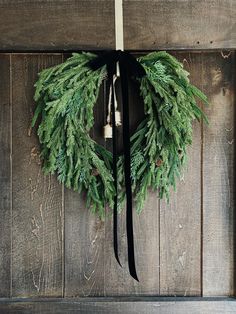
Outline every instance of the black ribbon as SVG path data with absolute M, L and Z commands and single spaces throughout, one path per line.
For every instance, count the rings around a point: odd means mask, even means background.
M 130 138 L 129 115 L 129 103 L 128 82 L 128 78 L 131 77 L 142 78 L 145 74 L 145 70 L 137 60 L 128 52 L 119 50 L 114 51 L 110 51 L 90 61 L 88 65 L 92 70 L 96 70 L 105 65 L 107 66 L 108 80 L 109 87 L 111 87 L 112 95 L 111 107 L 113 143 L 113 174 L 115 189 L 115 193 L 113 213 L 113 235 L 114 253 L 117 261 L 121 267 L 121 264 L 119 258 L 118 249 L 117 226 L 117 171 L 117 154 L 116 131 L 114 96 L 114 92 L 113 77 L 116 73 L 116 64 L 119 63 L 122 96 L 123 116 L 123 133 L 124 155 L 125 189 L 126 187 L 126 226 L 127 234 L 128 256 L 128 263 L 130 275 L 139 282 L 136 271 L 134 250 L 133 229 L 132 197 L 132 188 L 130 170 Z

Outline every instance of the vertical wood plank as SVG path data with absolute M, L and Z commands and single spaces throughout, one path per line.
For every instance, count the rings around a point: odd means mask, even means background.
M 161 295 L 178 295 L 182 296 L 191 295 L 200 295 L 201 291 L 201 130 L 200 126 L 197 122 L 193 124 L 193 144 L 188 150 L 188 164 L 183 170 L 182 179 L 177 182 L 177 187 L 176 192 L 171 193 L 170 203 L 168 204 L 163 200 L 161 201 L 160 214 L 160 291 Z M 185 68 L 191 73 L 191 82 L 200 88 L 201 76 L 199 73 L 200 54 L 189 54 L 177 53 L 176 57 L 180 59 L 184 64 Z
M 104 248 L 105 244 L 104 223 L 97 215 L 92 213 L 86 206 L 86 195 L 67 189 L 65 189 L 65 208 L 66 212 L 65 219 L 65 297 L 86 296 L 104 296 Z M 104 85 L 101 89 L 98 101 L 94 108 L 94 113 L 95 123 L 91 134 L 96 141 L 101 144 L 104 143 L 102 132 L 104 117 Z
M 148 196 L 144 207 L 142 213 L 138 216 L 133 207 L 134 227 L 134 236 L 135 250 L 136 266 L 139 279 L 139 283 L 132 278 L 129 274 L 128 268 L 127 251 L 126 226 L 126 213 L 125 208 L 118 218 L 118 229 L 119 251 L 120 260 L 123 267 L 119 266 L 114 256 L 113 243 L 113 222 L 112 218 L 107 217 L 105 227 L 106 244 L 105 251 L 105 296 L 124 295 L 159 295 L 159 202 L 156 193 L 150 192 Z M 133 132 L 143 117 L 143 102 L 139 94 L 139 85 L 131 81 L 129 86 L 130 106 L 130 124 L 131 132 Z M 122 126 L 118 134 L 120 150 L 122 152 Z M 119 108 L 121 105 L 121 98 L 119 102 Z M 118 94 L 118 100 L 122 96 Z
M 10 297 L 11 275 L 11 115 L 10 92 L 10 55 L 6 54 L 2 54 L 0 57 L 0 74 L 1 72 L 0 81 L 0 297 Z
M 234 194 L 235 184 L 235 108 L 235 52 L 204 53 L 202 66 L 204 70 L 204 91 L 210 95 L 210 106 L 207 111 L 210 119 L 210 127 L 204 129 L 203 148 L 203 295 L 233 295 L 234 291 L 235 269 L 234 259 L 235 217 L 235 198 Z
M 62 296 L 63 268 L 62 270 L 63 260 L 63 229 L 62 231 L 63 221 L 62 188 L 54 177 L 42 175 L 41 162 L 39 158 L 39 142 L 34 130 L 31 130 L 30 126 L 34 107 L 33 97 L 34 91 L 33 85 L 37 78 L 37 74 L 41 69 L 52 65 L 58 63 L 62 60 L 60 55 L 17 54 L 12 56 L 12 90 L 13 112 L 13 202 L 13 219 L 12 226 L 13 230 L 12 259 L 12 292 L 14 297 L 35 296 Z

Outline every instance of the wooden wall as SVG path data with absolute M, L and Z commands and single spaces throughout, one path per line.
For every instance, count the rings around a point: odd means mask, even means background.
M 135 215 L 135 239 L 137 266 L 140 283 L 135 282 L 128 274 L 126 265 L 123 270 L 118 266 L 113 256 L 112 239 L 112 221 L 108 216 L 104 223 L 85 208 L 83 197 L 62 187 L 53 176 L 43 176 L 39 156 L 39 147 L 37 137 L 30 125 L 35 105 L 33 101 L 34 83 L 40 70 L 51 65 L 60 63 L 67 56 L 60 53 L 0 53 L 0 60 L 0 240 L 0 297 L 52 296 L 59 297 L 91 296 L 146 295 L 179 295 L 184 296 L 217 295 L 234 295 L 234 289 L 234 183 L 233 179 L 235 168 L 235 52 L 182 52 L 172 51 L 184 64 L 186 69 L 191 72 L 191 81 L 204 91 L 208 95 L 211 105 L 205 109 L 210 119 L 210 127 L 194 123 L 194 144 L 189 150 L 189 163 L 177 187 L 177 193 L 172 193 L 170 205 L 159 201 L 154 193 L 150 193 L 144 209 L 140 216 Z M 101 132 L 104 121 L 104 101 L 107 96 L 106 86 L 103 86 L 95 110 L 96 119 L 93 134 L 99 142 L 104 143 Z M 119 218 L 119 234 L 122 264 L 127 265 L 125 226 L 125 218 L 123 212 Z M 142 106 L 138 94 L 133 90 L 131 98 L 134 122 Z
M 137 52 L 164 49 L 170 50 L 184 65 L 191 74 L 191 81 L 207 94 L 211 105 L 205 109 L 210 119 L 210 127 L 194 123 L 194 144 L 189 150 L 189 162 L 169 205 L 157 199 L 155 193 L 150 193 L 144 209 L 140 216 L 135 215 L 135 241 L 137 265 L 140 284 L 129 277 L 127 266 L 125 223 L 124 212 L 119 216 L 119 235 L 123 268 L 119 268 L 113 256 L 112 237 L 112 220 L 107 217 L 104 223 L 85 208 L 84 197 L 66 189 L 57 182 L 54 176 L 42 176 L 38 139 L 30 125 L 35 105 L 33 101 L 34 83 L 40 70 L 63 61 L 70 51 L 115 49 L 114 0 L 0 0 L 0 208 L 0 297 L 141 296 L 153 295 L 172 296 L 222 296 L 235 294 L 235 182 L 235 98 L 236 0 L 124 0 L 124 33 L 125 49 Z M 94 112 L 96 118 L 93 135 L 96 140 L 109 147 L 100 134 L 104 122 L 104 105 L 107 98 L 107 91 L 104 83 Z M 132 111 L 132 124 L 142 112 L 142 103 L 137 92 L 133 89 L 131 97 Z

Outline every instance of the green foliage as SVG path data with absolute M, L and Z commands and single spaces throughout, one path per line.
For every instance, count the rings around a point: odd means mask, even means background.
M 196 98 L 198 98 L 206 104 L 208 103 L 205 95 L 194 86 L 190 84 L 188 77 L 189 73 L 183 69 L 183 65 L 172 56 L 165 52 L 154 52 L 138 59 L 146 71 L 146 76 L 140 80 L 140 91 L 144 101 L 144 107 L 146 118 L 140 125 L 137 131 L 131 139 L 132 149 L 132 165 L 135 170 L 133 176 L 133 189 L 135 197 L 137 211 L 140 212 L 147 194 L 147 190 L 150 186 L 154 190 L 158 190 L 160 199 L 165 196 L 169 200 L 169 190 L 170 186 L 176 187 L 176 180 L 180 175 L 181 169 L 186 159 L 186 149 L 188 145 L 192 144 L 192 121 L 196 119 L 200 120 L 202 116 L 207 123 L 206 117 L 196 103 Z M 137 162 L 137 153 L 139 157 Z
M 93 112 L 93 108 L 98 96 L 99 88 L 106 75 L 105 67 L 94 72 L 86 67 L 86 63 L 97 56 L 89 53 L 83 53 L 81 54 L 75 54 L 64 63 L 42 71 L 36 84 L 35 99 L 38 105 L 36 109 L 32 123 L 34 125 L 39 116 L 41 116 L 41 122 L 38 128 L 38 135 L 42 147 L 41 152 L 41 156 L 44 162 L 43 169 L 45 173 L 56 173 L 60 182 L 64 183 L 66 187 L 71 188 L 80 192 L 83 190 L 87 191 L 87 205 L 94 212 L 98 212 L 102 218 L 104 215 L 104 208 L 107 202 L 111 207 L 113 204 L 114 186 L 111 168 L 112 155 L 102 147 L 95 143 L 89 135 L 89 132 L 94 123 Z
M 97 56 L 90 53 L 75 54 L 64 63 L 42 71 L 36 84 L 35 99 L 37 106 L 32 123 L 33 127 L 39 117 L 41 122 L 38 128 L 38 134 L 41 145 L 41 156 L 44 162 L 43 169 L 45 173 L 56 173 L 59 181 L 65 184 L 69 188 L 87 193 L 87 206 L 103 218 L 106 204 L 112 207 L 115 192 L 112 174 L 112 154 L 103 147 L 99 145 L 90 137 L 89 132 L 94 123 L 93 108 L 98 96 L 99 88 L 106 75 L 106 67 L 92 72 L 85 64 Z M 174 57 L 165 52 L 154 52 L 138 59 L 146 71 L 146 76 L 140 79 L 140 92 L 144 101 L 145 118 L 141 123 L 131 138 L 131 171 L 132 187 L 137 211 L 141 212 L 149 188 L 159 191 L 159 197 L 168 199 L 170 185 L 175 188 L 176 182 L 186 158 L 186 147 L 192 143 L 192 122 L 195 118 L 200 121 L 202 117 L 206 122 L 207 119 L 196 103 L 197 98 L 207 105 L 207 97 L 188 81 L 188 74 Z M 123 208 L 124 196 L 124 186 L 123 157 L 121 156 L 118 162 L 118 190 L 119 208 Z

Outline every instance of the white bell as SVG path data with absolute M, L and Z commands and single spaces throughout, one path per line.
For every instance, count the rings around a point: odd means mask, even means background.
M 112 138 L 112 126 L 110 124 L 106 124 L 103 129 L 104 131 L 104 137 L 105 139 L 110 138 Z

